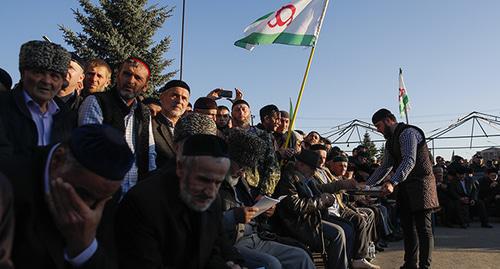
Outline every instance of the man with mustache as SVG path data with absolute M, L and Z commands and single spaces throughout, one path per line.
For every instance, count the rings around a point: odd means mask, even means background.
M 431 256 L 434 245 L 431 216 L 433 211 L 439 207 L 435 178 L 432 172 L 432 165 L 423 131 L 415 126 L 397 122 L 395 116 L 388 110 L 384 108 L 375 112 L 371 119 L 378 131 L 383 134 L 386 140 L 383 163 L 370 177 L 367 181 L 367 185 L 374 185 L 380 183 L 393 169 L 394 175 L 384 182 L 381 189 L 383 195 L 388 195 L 397 189 L 397 204 L 400 212 L 401 226 L 403 230 L 405 255 L 404 256 L 404 265 L 400 268 L 431 268 Z
M 21 77 L 20 81 L 13 90 L 0 92 L 0 121 L 2 125 L 0 136 L 4 141 L 0 153 L 3 159 L 9 156 L 29 155 L 34 147 L 43 146 L 62 141 L 68 137 L 75 123 L 69 122 L 65 108 L 57 104 L 54 98 L 62 88 L 66 87 L 68 83 L 66 77 L 71 58 L 70 54 L 61 46 L 50 42 L 33 40 L 26 43 L 21 46 L 19 57 L 19 69 Z
M 164 173 L 159 173 L 140 183 L 124 197 L 117 212 L 116 224 L 116 244 L 118 251 L 118 260 L 122 269 L 135 268 L 147 269 L 152 268 L 241 268 L 237 265 L 242 262 L 241 256 L 228 244 L 224 240 L 222 228 L 222 213 L 221 202 L 218 196 L 219 188 L 230 168 L 227 145 L 222 139 L 213 135 L 197 134 L 187 138 L 183 144 L 182 151 L 177 157 L 176 165 Z
M 156 164 L 159 169 L 170 161 L 175 160 L 175 144 L 173 140 L 174 130 L 175 125 L 185 112 L 189 101 L 190 93 L 190 87 L 184 81 L 178 80 L 172 80 L 159 90 L 160 94 L 161 111 L 152 119 L 153 132 L 156 148 L 157 157 Z
M 82 104 L 79 111 L 78 120 L 78 125 L 91 124 L 105 124 L 113 126 L 124 134 L 127 143 L 134 153 L 135 157 L 135 161 L 130 170 L 125 176 L 122 186 L 122 192 L 125 193 L 139 181 L 145 178 L 149 172 L 156 169 L 156 165 L 155 161 L 156 155 L 150 113 L 149 108 L 139 101 L 138 96 L 147 90 L 150 76 L 150 70 L 148 65 L 140 59 L 131 57 L 124 61 L 119 68 L 115 87 L 108 91 L 94 94 L 87 97 Z

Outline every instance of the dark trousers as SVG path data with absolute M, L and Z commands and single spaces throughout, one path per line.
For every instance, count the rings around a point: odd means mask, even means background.
M 353 259 L 360 259 L 367 257 L 369 241 L 372 241 L 369 232 L 370 224 L 373 224 L 373 222 L 369 223 L 368 216 L 364 216 L 357 212 L 349 208 L 346 208 L 342 210 L 341 216 L 346 219 L 350 221 L 353 225 L 356 231 L 355 236 L 354 252 Z
M 430 268 L 432 257 L 432 252 L 434 247 L 434 243 L 432 227 L 432 210 L 424 210 L 413 212 L 410 209 L 408 198 L 408 195 L 400 195 L 398 198 L 398 203 L 400 215 L 401 227 L 403 231 L 404 245 L 405 254 L 404 255 L 404 264 L 403 268 L 417 268 L 423 269 Z M 417 252 L 418 254 L 418 268 L 417 266 Z

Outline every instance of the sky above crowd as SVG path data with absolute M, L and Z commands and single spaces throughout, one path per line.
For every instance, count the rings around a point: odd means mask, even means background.
M 371 116 L 378 108 L 386 107 L 398 115 L 398 69 L 402 67 L 411 106 L 409 122 L 419 126 L 429 135 L 436 129 L 446 127 L 472 111 L 482 112 L 500 117 L 500 15 L 500 0 L 418 0 L 335 0 L 330 2 L 319 39 L 295 128 L 307 131 L 314 130 L 325 133 L 335 126 L 355 119 L 370 122 Z M 257 124 L 259 107 L 272 103 L 288 111 L 290 97 L 295 103 L 311 48 L 276 45 L 258 46 L 251 53 L 232 44 L 242 37 L 244 28 L 256 19 L 279 8 L 291 0 L 264 0 L 202 1 L 186 0 L 185 46 L 183 78 L 192 88 L 191 102 L 215 88 L 241 88 L 244 92 L 244 98 L 249 101 Z M 16 82 L 19 78 L 18 65 L 19 48 L 24 42 L 46 36 L 72 50 L 64 41 L 57 25 L 62 24 L 76 31 L 81 31 L 71 10 L 80 8 L 77 0 L 55 0 L 49 1 L 19 0 L 4 2 L 0 11 L 1 35 L 0 66 L 8 71 Z M 174 7 L 173 15 L 157 33 L 156 39 L 169 35 L 172 40 L 171 47 L 164 57 L 175 60 L 166 71 L 178 70 L 180 66 L 180 36 L 182 1 L 152 1 L 148 3 Z M 466 147 L 471 144 L 469 139 L 437 140 L 435 147 Z M 473 140 L 473 146 L 500 146 L 499 136 Z M 472 121 L 448 134 L 452 136 L 471 135 Z M 487 134 L 500 134 L 500 126 L 482 124 Z M 350 137 L 351 145 L 339 144 L 342 149 L 349 150 L 357 144 L 358 136 L 356 132 Z M 456 149 L 455 153 L 468 158 L 478 149 Z M 440 149 L 434 153 L 451 158 L 452 149 Z M 476 125 L 474 133 L 481 136 L 482 130 Z M 382 139 L 378 134 L 370 133 L 373 139 Z M 219 101 L 220 104 L 229 105 L 229 101 Z M 338 141 L 347 141 L 347 135 Z

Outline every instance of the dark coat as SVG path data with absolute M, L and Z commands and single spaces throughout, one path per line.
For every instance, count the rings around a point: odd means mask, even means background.
M 494 182 L 488 177 L 484 177 L 480 180 L 479 187 L 479 199 L 483 200 L 487 206 L 488 205 L 493 204 L 495 201 L 495 197 L 496 195 L 500 195 L 500 181 L 497 180 L 498 184 L 494 187 L 489 186 Z
M 155 149 L 157 154 L 156 161 L 157 168 L 160 168 L 172 160 L 175 160 L 175 149 L 174 144 L 173 137 L 169 130 L 167 119 L 161 114 L 152 119 L 152 126 L 155 143 Z
M 275 217 L 285 231 L 285 234 L 294 238 L 306 245 L 317 251 L 321 250 L 321 241 L 322 227 L 321 222 L 323 214 L 326 214 L 327 208 L 333 204 L 332 196 L 327 200 L 325 196 L 317 195 L 327 190 L 311 190 L 305 182 L 305 177 L 294 168 L 295 163 L 289 162 L 285 167 L 282 173 L 281 178 L 276 188 L 275 196 L 288 195 L 277 205 Z M 332 188 L 330 192 L 335 192 Z
M 10 180 L 14 191 L 14 205 L 16 222 L 13 248 L 12 253 L 12 260 L 16 269 L 46 268 L 47 269 L 67 269 L 73 267 L 64 260 L 64 251 L 65 243 L 63 238 L 59 231 L 58 231 L 46 204 L 44 194 L 44 171 L 49 149 L 49 147 L 35 150 L 29 159 L 15 160 L 9 163 L 3 162 L 0 168 Z M 108 255 L 108 251 L 104 250 L 113 242 L 104 241 L 97 237 L 98 245 L 98 249 L 90 259 L 80 268 L 84 269 L 91 268 L 116 268 L 115 262 Z
M 0 154 L 1 158 L 6 158 L 6 156 L 15 156 L 31 154 L 33 150 L 38 144 L 38 134 L 36 126 L 26 105 L 23 93 L 23 87 L 20 82 L 17 87 L 10 91 L 0 93 L 0 141 L 1 139 Z M 72 129 L 76 127 L 77 123 L 65 107 L 61 105 L 60 100 L 54 99 L 60 108 L 60 111 L 54 115 L 51 133 L 50 142 L 55 143 L 65 140 L 70 136 Z
M 466 189 L 466 192 L 463 188 L 462 185 L 458 179 L 451 180 L 451 181 L 448 185 L 448 192 L 452 200 L 458 200 L 461 198 L 466 197 L 470 199 L 470 200 L 474 200 L 477 201 L 479 192 L 478 191 L 478 187 L 476 183 L 472 178 L 468 177 L 467 176 L 464 180 Z
M 143 269 L 154 268 L 225 268 L 225 260 L 241 261 L 241 257 L 224 239 L 222 235 L 222 213 L 220 197 L 216 199 L 210 207 L 204 212 L 196 212 L 188 208 L 179 197 L 179 180 L 173 169 L 161 174 L 155 175 L 147 180 L 140 182 L 126 194 L 118 209 L 115 227 L 116 239 L 120 268 L 124 269 L 131 268 L 139 268 Z
M 436 181 L 432 171 L 432 165 L 431 160 L 423 131 L 417 127 L 409 125 L 400 122 L 395 129 L 393 135 L 386 141 L 386 150 L 392 157 L 394 161 L 393 168 L 396 169 L 402 162 L 402 155 L 400 141 L 400 134 L 407 128 L 414 128 L 421 134 L 422 140 L 417 146 L 417 151 L 414 168 L 410 172 L 406 179 L 397 185 L 398 200 L 409 198 L 409 209 L 413 212 L 423 210 L 433 210 L 439 208 L 439 203 L 437 195 Z
M 8 269 L 13 268 L 12 262 L 10 258 L 11 253 L 14 234 L 14 220 L 13 195 L 11 187 L 9 181 L 0 172 L 0 268 L 4 269 Z

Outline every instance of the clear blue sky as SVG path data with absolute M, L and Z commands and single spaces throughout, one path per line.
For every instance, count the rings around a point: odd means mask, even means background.
M 500 0 L 421 0 L 417 1 L 401 0 L 331 0 L 317 47 L 296 127 L 308 131 L 314 129 L 322 133 L 339 124 L 354 119 L 369 120 L 373 112 L 384 106 L 397 113 L 398 68 L 402 66 L 411 102 L 410 121 L 420 126 L 427 132 L 437 128 L 447 126 L 471 111 L 479 111 L 500 116 L 500 15 Z M 310 49 L 280 45 L 261 46 L 250 52 L 234 46 L 233 42 L 242 37 L 243 29 L 255 19 L 278 8 L 289 0 L 205 1 L 187 0 L 184 79 L 192 86 L 192 101 L 216 87 L 231 88 L 242 88 L 256 115 L 261 106 L 271 103 L 278 105 L 281 109 L 288 110 L 289 98 L 296 99 Z M 0 11 L 1 35 L 0 66 L 9 71 L 16 81 L 19 77 L 17 69 L 19 48 L 22 43 L 48 35 L 54 42 L 64 43 L 57 25 L 63 24 L 75 30 L 80 30 L 70 9 L 79 8 L 77 0 L 55 0 L 51 1 L 20 0 L 4 2 Z M 157 36 L 171 35 L 173 42 L 165 57 L 176 59 L 169 70 L 179 69 L 180 20 L 182 1 L 149 1 L 163 5 L 176 6 L 173 17 L 168 20 Z M 473 141 L 477 145 L 500 145 L 499 137 Z M 460 146 L 469 146 L 468 139 L 450 142 L 440 142 L 439 146 L 449 146 L 453 143 Z M 449 135 L 471 134 L 470 124 Z M 475 149 L 454 151 L 469 158 Z M 450 158 L 451 150 L 443 150 L 436 152 Z M 488 133 L 500 133 L 500 130 L 484 126 Z

